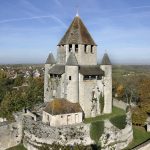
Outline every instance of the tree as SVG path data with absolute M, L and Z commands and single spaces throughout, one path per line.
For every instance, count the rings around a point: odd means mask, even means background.
M 122 84 L 118 85 L 118 86 L 116 90 L 118 97 L 123 97 L 124 93 L 124 88 Z
M 35 78 L 30 78 L 28 81 L 28 85 L 27 87 L 23 87 L 18 90 L 13 90 L 11 87 L 11 90 L 9 92 L 5 93 L 1 103 L 0 106 L 0 111 L 1 109 L 0 115 L 1 117 L 5 117 L 9 119 L 12 118 L 12 113 L 15 112 L 22 110 L 24 108 L 32 108 L 37 104 L 43 101 L 43 92 L 44 90 L 43 78 L 39 78 L 33 79 Z M 12 85 L 13 87 L 13 84 Z
M 0 79 L 6 78 L 7 77 L 7 73 L 3 70 L 0 70 Z
M 21 86 L 24 82 L 24 78 L 21 76 L 16 76 L 18 77 L 14 79 L 14 86 Z

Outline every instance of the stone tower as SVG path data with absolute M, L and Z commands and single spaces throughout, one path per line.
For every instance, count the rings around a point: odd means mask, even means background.
M 85 26 L 79 16 L 76 16 L 72 22 L 70 26 L 63 37 L 58 44 L 57 58 L 58 64 L 65 64 L 67 61 L 71 51 L 72 52 L 75 54 L 78 62 L 78 65 L 96 65 L 97 63 L 97 54 L 96 45 L 90 34 Z
M 50 78 L 49 75 L 49 71 L 56 62 L 52 53 L 50 53 L 46 61 L 45 66 L 44 81 L 44 101 L 47 102 L 50 100 L 51 96 L 50 88 L 49 79 Z
M 66 84 L 65 88 L 66 86 L 66 99 L 73 103 L 78 103 L 79 101 L 79 80 L 78 69 L 79 69 L 77 60 L 74 54 L 74 53 L 71 52 L 68 58 L 66 65 L 65 66 L 66 78 L 65 80 Z
M 75 16 L 71 24 L 66 32 L 60 41 L 57 46 L 57 60 L 56 64 L 52 55 L 49 56 L 48 60 L 51 60 L 45 64 L 45 74 L 44 97 L 44 101 L 46 102 L 54 100 L 60 100 L 64 99 L 69 102 L 73 104 L 79 104 L 83 111 L 83 115 L 85 118 L 98 116 L 98 115 L 112 112 L 112 67 L 109 58 L 107 54 L 105 54 L 102 61 L 102 65 L 97 65 L 97 46 L 91 36 L 84 24 L 79 16 Z M 102 96 L 104 96 L 104 101 Z
M 104 96 L 104 113 L 111 113 L 112 111 L 112 67 L 109 57 L 107 53 L 105 53 L 102 59 L 101 68 L 104 72 L 103 83 L 104 84 L 103 88 L 104 92 L 103 90 Z

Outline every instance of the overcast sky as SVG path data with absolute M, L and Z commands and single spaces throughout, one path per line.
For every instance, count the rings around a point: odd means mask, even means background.
M 69 26 L 73 19 L 76 14 L 77 8 L 79 9 L 79 14 L 82 20 L 88 29 L 92 36 L 98 46 L 98 57 L 100 60 L 106 49 L 109 55 L 112 62 L 122 64 L 150 64 L 150 0 L 0 0 L 0 63 L 44 63 L 46 58 L 51 51 L 56 55 L 56 47 L 59 41 L 62 37 Z

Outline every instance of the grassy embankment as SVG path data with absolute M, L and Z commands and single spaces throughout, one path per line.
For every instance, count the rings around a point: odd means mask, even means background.
M 125 148 L 125 150 L 129 150 L 137 146 L 138 145 L 139 145 L 144 142 L 148 140 L 149 138 L 150 140 L 150 133 L 146 132 L 146 130 L 142 127 L 133 126 L 133 134 L 134 138 L 132 142 L 131 142 L 127 148 Z
M 92 118 L 87 118 L 83 121 L 86 123 L 89 123 L 98 121 L 102 121 L 106 119 L 110 119 L 115 117 L 125 115 L 125 111 L 119 108 L 115 107 L 113 107 L 112 112 L 111 114 L 106 114 L 102 115 Z
M 22 145 L 24 144 L 20 144 L 16 146 L 8 149 L 6 150 L 28 150 Z

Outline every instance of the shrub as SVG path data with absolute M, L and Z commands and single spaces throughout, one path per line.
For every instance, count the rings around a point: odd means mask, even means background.
M 116 116 L 110 119 L 110 122 L 115 126 L 120 129 L 124 129 L 126 125 L 126 115 L 122 115 L 120 116 Z
M 100 106 L 100 112 L 103 113 L 104 105 L 104 96 L 103 98 L 102 94 L 100 94 L 99 102 Z
M 99 139 L 103 133 L 104 131 L 104 122 L 102 121 L 96 121 L 98 122 L 93 122 L 91 123 L 90 134 L 91 139 L 95 141 L 97 144 L 99 140 Z

